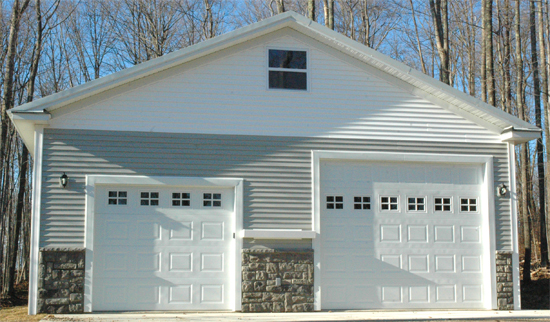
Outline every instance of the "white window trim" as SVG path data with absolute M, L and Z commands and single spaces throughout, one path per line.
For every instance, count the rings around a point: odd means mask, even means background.
M 414 214 L 418 214 L 427 213 L 428 208 L 429 204 L 427 196 L 423 195 L 406 195 L 405 198 L 405 212 Z M 419 205 L 416 203 L 416 199 L 419 198 L 423 198 L 424 200 L 424 210 L 409 210 L 409 203 L 408 199 L 411 198 L 415 198 L 415 205 Z
M 233 311 L 237 311 L 241 310 L 242 301 L 241 286 L 242 280 L 241 271 L 242 267 L 241 256 L 242 244 L 242 234 L 237 233 L 243 231 L 243 179 L 239 178 L 202 178 L 190 177 L 132 176 L 86 175 L 85 224 L 85 245 L 86 254 L 84 290 L 84 312 L 92 312 L 93 284 L 93 252 L 94 248 L 93 239 L 94 214 L 96 187 L 104 185 L 137 186 L 150 186 L 201 187 L 213 189 L 220 188 L 234 188 L 235 197 L 234 208 L 234 216 L 235 238 L 231 239 L 233 246 L 231 262 L 232 262 L 230 275 L 235 277 L 235 283 L 231 286 L 234 296 Z M 36 148 L 42 145 L 36 144 Z M 33 310 L 36 310 L 36 302 Z
M 385 213 L 400 213 L 401 211 L 401 200 L 400 195 L 396 194 L 397 195 L 387 194 L 378 194 L 377 198 L 378 206 L 379 211 Z M 391 207 L 388 209 L 382 209 L 382 200 L 383 196 L 385 199 L 385 197 L 389 198 L 388 203 L 389 207 L 392 203 L 391 202 L 391 198 L 397 198 L 397 209 L 391 209 Z
M 479 214 L 480 212 L 480 200 L 479 196 L 469 195 L 460 195 L 457 197 L 458 209 L 458 213 L 467 214 Z M 461 206 L 462 206 L 461 201 L 461 199 L 475 199 L 476 201 L 476 205 L 475 203 L 476 209 L 476 211 L 462 211 Z M 470 203 L 468 203 L 468 208 L 470 205 Z
M 484 169 L 483 188 L 479 200 L 484 200 L 483 204 L 478 204 L 478 208 L 488 215 L 483 217 L 483 236 L 482 243 L 489 246 L 484 249 L 483 258 L 484 275 L 490 280 L 486 281 L 483 297 L 485 309 L 497 309 L 496 286 L 496 269 L 495 256 L 496 250 L 495 239 L 495 193 L 493 187 L 494 177 L 492 156 L 444 154 L 369 152 L 312 150 L 312 207 L 313 211 L 312 218 L 312 229 L 316 234 L 320 234 L 320 212 L 321 208 L 320 179 L 320 160 L 353 160 L 376 161 L 413 162 L 447 163 L 481 165 Z M 312 244 L 314 252 L 314 310 L 321 310 L 321 299 L 322 293 L 320 276 L 322 276 L 321 269 L 322 248 L 320 238 L 314 238 Z
M 142 207 L 160 207 L 162 206 L 161 201 L 161 196 L 160 191 L 152 189 L 153 190 L 140 190 L 138 191 L 139 195 L 136 197 L 138 197 L 138 201 L 137 206 Z M 159 194 L 159 198 L 151 198 L 151 193 L 154 192 L 155 192 Z M 141 205 L 141 201 L 145 199 L 149 201 L 149 204 L 147 205 Z M 141 197 L 141 193 L 148 193 L 149 195 L 149 197 L 147 198 L 143 198 Z M 151 205 L 151 200 L 158 200 L 158 205 Z
M 454 209 L 454 198 L 453 196 L 443 195 L 435 195 L 437 196 L 433 196 L 432 201 L 433 204 L 431 205 L 433 210 L 433 213 L 436 214 L 452 214 L 455 212 Z M 442 198 L 440 199 L 446 198 L 450 198 L 450 211 L 439 210 L 435 210 L 436 203 L 435 200 L 437 198 Z M 444 202 L 440 205 L 444 206 Z
M 107 192 L 106 200 L 106 204 L 107 206 L 118 207 L 128 207 L 130 202 L 129 194 L 127 190 L 112 190 L 108 191 Z M 119 192 L 123 192 L 122 191 L 126 192 L 127 194 L 126 198 L 122 198 L 118 197 L 118 194 Z M 109 197 L 109 193 L 110 191 L 116 191 L 117 195 L 115 198 Z M 114 204 L 109 204 L 109 199 L 115 199 L 117 200 L 117 204 L 113 205 Z M 126 199 L 126 204 L 119 204 L 119 199 Z
M 266 91 L 281 91 L 295 93 L 302 93 L 306 92 L 309 93 L 311 88 L 311 64 L 310 53 L 308 48 L 298 47 L 289 47 L 285 46 L 281 47 L 275 46 L 266 46 L 265 49 L 265 81 L 265 85 Z M 275 50 L 298 51 L 306 51 L 306 69 L 297 69 L 277 68 L 273 68 L 269 67 L 269 50 Z M 269 87 L 269 71 L 278 71 L 297 72 L 306 73 L 306 90 L 296 89 L 272 88 Z

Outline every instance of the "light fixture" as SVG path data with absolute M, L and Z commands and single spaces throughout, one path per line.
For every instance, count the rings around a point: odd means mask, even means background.
M 507 195 L 509 191 L 508 187 L 504 184 L 500 184 L 497 188 L 497 194 L 499 197 L 503 197 Z
M 60 185 L 60 187 L 65 188 L 66 188 L 67 184 L 68 184 L 69 178 L 64 171 L 63 175 L 61 175 L 59 179 Z

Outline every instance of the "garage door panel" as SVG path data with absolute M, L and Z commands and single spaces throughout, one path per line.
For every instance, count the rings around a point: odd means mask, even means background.
M 232 280 L 229 276 L 233 234 L 233 192 L 229 190 L 209 190 L 209 198 L 215 198 L 212 192 L 222 194 L 220 209 L 210 209 L 204 207 L 201 199 L 206 190 L 185 188 L 180 189 L 155 187 L 151 189 L 159 193 L 159 206 L 142 206 L 135 197 L 140 195 L 142 188 L 105 188 L 105 192 L 111 190 L 125 190 L 128 200 L 127 205 L 115 208 L 97 198 L 94 234 L 93 310 L 225 310 L 230 308 L 230 292 Z M 172 207 L 171 200 L 173 190 L 190 192 L 190 207 Z M 210 199 L 210 206 L 215 201 L 220 199 Z M 193 196 L 200 199 L 194 201 Z
M 484 188 L 481 166 L 445 165 L 421 163 L 395 163 L 357 162 L 354 166 L 355 177 L 361 177 L 362 168 L 373 179 L 359 188 L 358 183 L 341 171 L 348 162 L 331 161 L 325 168 L 321 167 L 321 195 L 331 194 L 342 196 L 344 203 L 341 209 L 321 209 L 321 301 L 323 309 L 382 308 L 483 308 L 486 304 L 486 266 L 482 241 L 484 219 L 482 192 Z M 377 289 L 372 300 L 358 301 L 347 297 L 358 283 Z M 370 211 L 357 212 L 353 207 L 354 195 L 370 195 Z M 397 197 L 396 209 L 382 208 L 382 197 Z M 340 180 L 323 183 L 323 174 Z M 348 306 L 342 302 L 343 297 L 349 300 Z M 467 208 L 462 207 L 462 199 L 466 200 Z M 435 207 L 436 199 L 440 208 Z

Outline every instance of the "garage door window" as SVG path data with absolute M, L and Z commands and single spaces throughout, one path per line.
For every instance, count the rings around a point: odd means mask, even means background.
M 111 205 L 127 205 L 127 191 L 109 191 L 108 194 L 109 198 L 108 199 L 108 204 Z
M 371 200 L 369 196 L 358 196 L 354 197 L 354 209 L 357 210 L 370 210 L 371 208 Z
M 172 206 L 178 207 L 179 206 L 184 207 L 188 207 L 190 206 L 190 202 L 191 194 L 186 192 L 175 192 L 173 193 L 172 194 Z
M 343 209 L 344 204 L 343 201 L 343 196 L 326 196 L 326 209 Z
M 384 211 L 398 211 L 399 200 L 398 196 L 381 196 L 380 199 L 380 209 Z
M 222 197 L 221 193 L 204 193 L 203 196 L 203 206 L 206 207 L 221 207 L 221 201 Z
M 426 202 L 425 204 L 426 198 L 424 197 L 409 197 L 407 198 L 408 202 L 408 206 L 407 207 L 408 211 L 417 211 L 424 212 L 426 208 Z
M 140 197 L 140 205 L 143 206 L 158 206 L 159 204 L 159 192 L 141 192 Z
M 475 198 L 461 198 L 460 201 L 460 208 L 461 212 L 477 212 L 477 199 Z
M 434 211 L 439 212 L 451 212 L 452 206 L 452 198 L 450 197 L 438 197 L 434 198 Z

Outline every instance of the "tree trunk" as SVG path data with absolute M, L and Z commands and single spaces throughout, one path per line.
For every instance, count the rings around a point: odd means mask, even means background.
M 334 0 L 323 0 L 324 10 L 325 26 L 333 30 L 334 30 Z
M 537 49 L 536 6 L 535 1 L 529 1 L 530 15 L 530 25 L 531 51 L 533 78 L 533 85 L 536 125 L 542 129 L 541 93 L 539 74 L 539 65 Z M 544 178 L 545 174 L 544 157 L 544 150 L 542 138 L 539 138 L 536 143 L 537 167 L 539 194 L 539 203 L 538 212 L 540 221 L 545 222 L 544 218 L 545 214 L 545 199 L 546 195 L 545 190 L 545 182 Z
M 531 240 L 529 226 L 528 201 L 529 189 L 530 185 L 527 178 L 528 158 L 528 143 L 524 143 L 521 148 L 520 157 L 522 191 L 521 210 L 521 214 L 523 229 L 525 255 L 523 276 L 522 278 L 525 285 L 531 281 L 530 275 L 531 257 Z M 516 51 L 516 71 L 517 75 L 516 94 L 516 103 L 518 110 L 518 115 L 520 119 L 525 120 L 525 111 L 523 101 L 523 64 L 521 44 L 521 18 L 520 1 L 516 1 L 515 20 L 514 24 Z
M 448 26 L 448 5 L 447 0 L 430 0 L 429 3 L 433 21 L 434 21 L 436 43 L 441 65 L 440 72 L 440 80 L 446 84 L 450 84 L 450 68 L 449 49 Z
M 286 11 L 285 8 L 285 4 L 284 0 L 276 0 L 278 14 L 284 13 Z
M 308 0 L 308 17 L 310 20 L 315 21 L 316 19 L 316 11 L 315 0 Z
M 30 0 L 25 0 L 21 3 L 17 0 L 12 3 L 12 11 L 10 23 L 10 31 L 8 39 L 8 47 L 6 57 L 4 78 L 3 99 L 1 109 L 0 152 L 0 162 L 2 162 L 2 176 L 6 179 L 9 175 L 7 168 L 7 158 L 6 147 L 12 142 L 8 142 L 8 120 L 7 111 L 14 106 L 14 83 L 15 61 L 17 49 L 17 41 L 21 17 L 29 4 Z M 14 292 L 13 286 L 15 278 L 14 270 L 11 269 L 12 261 L 14 265 L 16 260 L 15 253 L 18 246 L 13 243 L 9 235 L 8 238 L 7 250 L 2 259 L 4 268 L 2 282 L 2 289 L 0 294 L 0 298 L 5 299 L 13 298 Z M 5 184 L 1 197 L 5 202 L 9 200 L 5 192 L 7 187 Z M 3 208 L 3 214 L 11 215 L 11 213 L 7 208 Z M 8 230 L 8 235 L 14 234 L 18 235 L 19 231 L 12 231 Z M 11 219 L 6 222 L 7 227 L 11 227 Z
M 487 99 L 487 103 L 493 106 L 496 106 L 496 100 L 495 79 L 494 68 L 493 45 L 493 35 L 492 12 L 493 0 L 483 0 L 483 21 L 484 45 L 486 76 Z
M 542 90 L 542 94 L 541 98 L 543 103 L 544 111 L 544 119 L 543 126 L 545 135 L 546 145 L 550 144 L 550 134 L 548 131 L 549 127 L 548 116 L 548 109 L 550 108 L 548 100 L 548 80 L 546 54 L 546 43 L 543 22 L 544 24 L 543 8 L 542 3 L 537 11 L 538 21 L 537 25 L 540 59 L 540 73 L 542 82 L 541 86 Z M 540 232 L 540 244 L 541 266 L 545 267 L 548 266 L 548 246 L 547 242 L 546 219 L 547 209 L 541 205 L 540 220 L 539 224 Z M 550 150 L 547 146 L 546 153 L 547 160 L 550 160 Z M 546 200 L 550 200 L 550 196 L 545 194 Z M 548 178 L 548 175 L 545 171 L 545 177 Z M 547 191 L 550 190 L 546 184 Z M 543 178 L 543 185 L 546 181 Z M 546 170 L 548 172 L 548 166 Z

